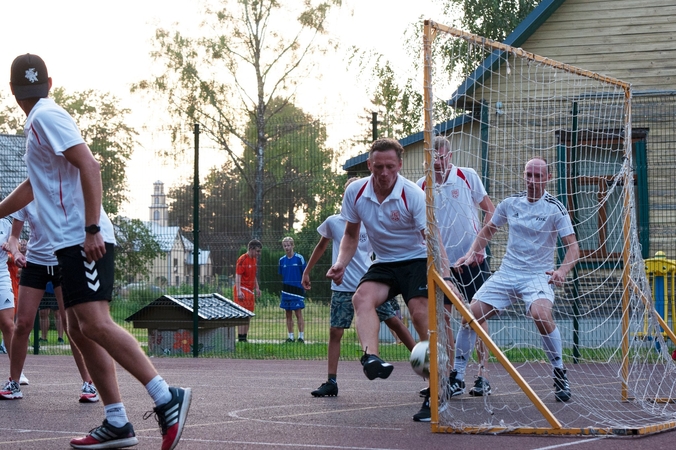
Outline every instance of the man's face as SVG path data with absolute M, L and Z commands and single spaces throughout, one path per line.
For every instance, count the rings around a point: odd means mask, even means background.
M 254 247 L 254 248 L 249 249 L 249 256 L 255 258 L 255 259 L 259 259 L 261 255 L 262 249 L 258 247 Z
M 377 191 L 384 191 L 391 190 L 396 182 L 398 174 L 402 166 L 402 161 L 398 157 L 396 151 L 392 150 L 380 151 L 373 152 L 368 161 L 368 166 L 373 176 L 372 180 Z
M 285 251 L 287 255 L 292 255 L 293 253 L 294 244 L 292 242 L 288 241 L 284 241 L 282 244 Z
M 443 173 L 450 164 L 452 154 L 445 146 L 441 146 L 434 151 L 434 170 L 437 172 Z
M 546 185 L 550 178 L 550 175 L 546 163 L 540 159 L 532 159 L 526 164 L 524 172 L 524 179 L 526 183 L 528 201 L 536 201 L 540 199 L 544 193 Z

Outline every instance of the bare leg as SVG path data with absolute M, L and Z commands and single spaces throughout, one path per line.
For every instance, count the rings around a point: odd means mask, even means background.
M 294 331 L 293 318 L 293 312 L 290 310 L 285 310 L 286 321 L 287 329 L 288 333 L 293 333 Z
M 340 354 L 340 345 L 344 332 L 344 328 L 331 327 L 330 332 L 328 348 L 328 374 L 337 374 L 337 370 Z
M 11 358 L 11 346 L 15 327 L 14 320 L 14 307 L 0 310 L 0 333 L 1 331 L 5 344 L 5 346 Z M 15 380 L 19 380 L 18 376 Z
M 300 332 L 304 332 L 304 321 L 302 309 L 299 309 L 295 311 L 295 313 L 297 321 L 298 331 Z
M 68 320 L 63 301 L 62 290 L 60 286 L 54 289 L 57 302 L 62 319 L 62 323 L 65 329 L 65 332 L 69 340 L 70 347 L 78 370 L 83 381 L 93 381 L 88 371 L 82 354 L 74 341 L 71 337 L 67 329 Z
M 427 305 L 428 307 L 427 298 L 425 297 L 416 297 L 409 300 L 408 305 L 414 327 L 420 336 L 420 340 L 428 340 L 429 338 L 428 334 L 429 326 Z
M 64 319 L 63 309 L 60 308 L 55 311 L 55 324 L 57 332 L 57 335 L 59 339 L 63 339 L 64 331 L 64 324 L 66 321 L 65 317 Z
M 41 339 L 46 341 L 48 338 L 48 333 L 50 326 L 50 318 L 49 320 L 50 308 L 47 308 L 39 310 L 40 322 Z
M 380 322 L 375 309 L 386 301 L 388 297 L 389 286 L 385 284 L 371 281 L 365 281 L 359 286 L 352 299 L 354 305 L 356 326 L 357 331 L 363 350 L 371 354 L 379 355 L 378 348 L 378 334 L 380 326 Z
M 410 332 L 401 319 L 401 318 L 395 316 L 385 321 L 386 324 L 399 340 L 406 346 L 409 351 L 411 351 L 415 345 L 415 341 L 412 336 Z
M 24 365 L 27 353 L 28 342 L 30 334 L 33 329 L 34 321 L 39 305 L 45 290 L 31 288 L 26 286 L 20 286 L 19 293 L 18 309 L 14 334 L 11 351 L 10 366 L 10 377 L 14 380 L 19 380 L 20 375 Z

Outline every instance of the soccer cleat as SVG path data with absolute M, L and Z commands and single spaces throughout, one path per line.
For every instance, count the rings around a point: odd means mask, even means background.
M 555 397 L 557 401 L 562 402 L 567 402 L 571 397 L 570 385 L 566 375 L 566 369 L 554 368 L 554 379 Z
M 19 384 L 22 385 L 29 385 L 29 381 L 23 372 L 23 370 L 20 375 Z
M 39 338 L 39 342 L 42 343 L 48 343 L 48 339 L 43 338 Z
M 144 419 L 148 418 L 154 413 L 161 430 L 162 438 L 163 436 L 161 450 L 173 450 L 179 442 L 186 420 L 191 400 L 191 388 L 183 388 L 169 387 L 172 397 L 170 401 L 162 405 L 155 407 L 153 411 L 148 412 L 144 415 Z
M 299 337 L 297 341 L 298 343 L 303 344 L 305 343 L 304 339 Z
M 80 403 L 93 403 L 99 401 L 99 396 L 97 390 L 94 385 L 90 382 L 85 381 L 83 384 L 79 400 Z
M 292 343 L 296 341 L 295 340 L 291 338 L 287 338 L 286 342 L 288 343 Z
M 456 370 L 453 370 L 449 375 L 449 377 L 447 389 L 447 393 L 449 398 L 463 394 L 464 394 L 465 390 L 465 382 L 457 377 L 458 374 Z
M 430 422 L 431 420 L 430 399 L 429 395 L 426 396 L 420 409 L 418 413 L 413 416 L 413 420 L 417 422 Z
M 481 376 L 477 376 L 475 380 L 474 385 L 469 391 L 469 396 L 482 396 L 491 394 L 491 388 L 488 380 Z
M 60 337 L 57 339 L 57 343 L 60 344 L 65 344 L 65 342 L 63 338 Z
M 102 425 L 91 430 L 88 435 L 81 438 L 73 439 L 70 442 L 71 447 L 78 449 L 101 449 L 120 448 L 138 445 L 138 440 L 135 436 L 132 424 L 128 422 L 123 426 L 118 428 L 108 423 L 106 418 Z
M 423 398 L 426 397 L 428 397 L 430 394 L 430 389 L 431 388 L 427 387 L 422 389 L 419 391 L 419 396 Z
M 385 362 L 376 355 L 366 353 L 366 350 L 360 359 L 364 373 L 370 381 L 376 378 L 381 378 L 385 379 L 389 377 L 392 372 L 394 367 L 390 364 Z
M 13 380 L 9 379 L 4 386 L 2 390 L 0 390 L 0 399 L 7 399 L 11 400 L 16 399 L 22 399 L 23 395 L 21 391 L 19 383 Z
M 338 395 L 338 387 L 336 382 L 327 379 L 327 382 L 323 383 L 319 388 L 311 392 L 311 395 L 315 397 L 323 397 L 327 396 L 329 397 Z

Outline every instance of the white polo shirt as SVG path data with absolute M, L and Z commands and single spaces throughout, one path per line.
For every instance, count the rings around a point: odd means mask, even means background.
M 436 220 L 450 263 L 454 264 L 458 259 L 466 254 L 482 227 L 478 212 L 482 201 L 487 194 L 484 186 L 479 176 L 474 169 L 452 166 L 442 184 L 434 186 L 435 190 L 434 195 L 436 208 L 435 213 Z M 417 181 L 418 186 L 425 190 L 425 177 Z
M 91 224 L 86 224 L 84 214 L 85 210 L 79 170 L 67 161 L 62 153 L 75 145 L 85 143 L 77 126 L 68 113 L 51 99 L 43 98 L 38 101 L 29 114 L 24 129 L 26 140 L 26 153 L 24 157 L 33 191 L 37 212 L 46 235 L 54 251 L 76 245 L 83 245 L 85 238 L 84 227 Z M 112 224 L 101 206 L 100 223 L 101 233 L 105 242 L 115 244 L 115 239 Z
M 557 236 L 564 237 L 575 233 L 569 215 L 563 204 L 553 196 L 546 191 L 537 202 L 532 203 L 528 201 L 526 192 L 519 193 L 505 199 L 497 206 L 491 222 L 500 227 L 507 223 L 509 227 L 507 248 L 501 266 L 521 272 L 542 273 L 554 269 L 554 253 L 556 249 Z
M 426 247 L 421 231 L 426 229 L 425 197 L 420 188 L 414 183 L 399 174 L 391 194 L 380 204 L 373 189 L 372 176 L 355 181 L 348 186 L 344 194 L 341 214 L 348 222 L 355 223 L 362 222 L 365 228 L 372 247 L 376 255 L 376 263 L 383 262 L 396 262 L 426 257 Z
M 361 278 L 366 272 L 368 268 L 372 263 L 371 258 L 372 250 L 363 222 L 360 227 L 359 240 L 358 246 L 355 254 L 345 270 L 341 285 L 337 285 L 332 280 L 331 289 L 340 292 L 355 292 Z M 332 263 L 336 262 L 339 253 L 340 243 L 344 235 L 346 220 L 338 213 L 327 218 L 317 229 L 317 230 L 322 237 L 332 240 Z
M 27 206 L 11 215 L 16 220 L 23 222 L 28 222 L 30 230 L 30 237 L 27 244 L 26 260 L 33 264 L 48 266 L 53 266 L 58 265 L 57 259 L 53 252 L 52 247 L 47 237 L 39 220 L 34 202 L 30 202 Z

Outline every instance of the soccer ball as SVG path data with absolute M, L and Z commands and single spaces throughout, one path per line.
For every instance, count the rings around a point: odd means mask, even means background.
M 430 378 L 430 364 L 429 341 L 422 341 L 416 344 L 411 352 L 410 359 L 410 363 L 413 370 L 415 372 L 422 377 L 426 379 Z

